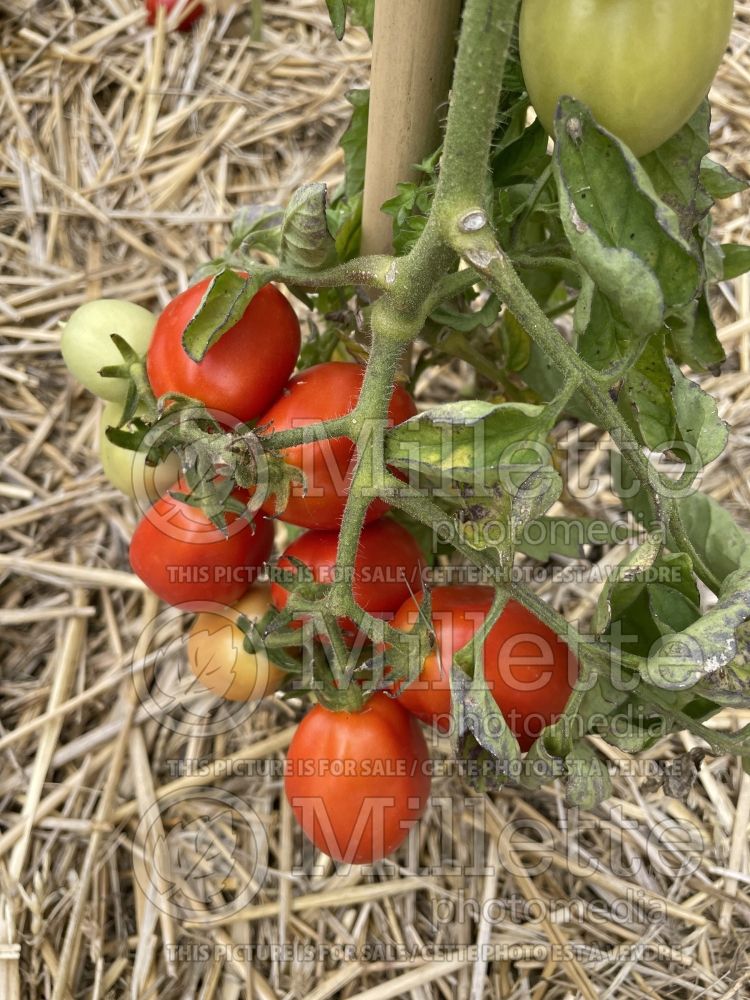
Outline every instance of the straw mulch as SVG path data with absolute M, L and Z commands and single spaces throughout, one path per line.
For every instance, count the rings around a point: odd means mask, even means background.
M 187 281 L 194 267 L 221 250 L 234 209 L 250 202 L 280 203 L 302 180 L 336 177 L 342 164 L 335 144 L 348 114 L 344 91 L 366 79 L 370 46 L 360 30 L 337 45 L 320 0 L 265 0 L 261 42 L 250 40 L 251 5 L 229 4 L 187 36 L 148 29 L 138 0 L 5 1 L 0 28 L 0 352 L 2 463 L 0 478 L 0 680 L 2 700 L 0 811 L 0 998 L 113 998 L 360 997 L 629 998 L 738 998 L 750 995 L 750 778 L 733 758 L 706 759 L 685 802 L 665 796 L 654 779 L 657 764 L 693 746 L 686 738 L 667 739 L 635 763 L 604 747 L 616 771 L 613 796 L 593 814 L 567 812 L 557 788 L 476 796 L 455 772 L 437 777 L 429 816 L 401 853 L 375 866 L 341 873 L 306 851 L 282 799 L 278 763 L 298 718 L 296 706 L 277 701 L 229 713 L 189 685 L 181 640 L 186 623 L 157 604 L 128 569 L 127 546 L 135 509 L 105 482 L 97 458 L 98 405 L 67 376 L 58 353 L 59 326 L 79 303 L 97 296 L 127 297 L 157 311 Z M 709 470 L 702 484 L 746 523 L 750 520 L 750 281 L 723 287 L 716 301 L 729 361 L 723 376 L 704 380 L 734 429 L 729 452 Z M 716 155 L 733 170 L 746 171 L 750 149 L 750 1 L 741 0 L 732 43 L 714 93 Z M 586 583 L 583 562 L 573 582 L 542 585 L 545 595 L 573 617 L 588 615 L 601 582 Z M 737 196 L 720 207 L 721 239 L 749 242 L 748 200 Z M 602 456 L 584 450 L 595 438 L 585 428 L 569 433 L 562 444 L 579 455 L 582 475 L 604 474 Z M 425 379 L 425 392 L 460 388 L 458 367 Z M 748 721 L 750 713 L 725 712 L 713 724 L 730 729 Z M 605 481 L 587 509 L 612 510 Z

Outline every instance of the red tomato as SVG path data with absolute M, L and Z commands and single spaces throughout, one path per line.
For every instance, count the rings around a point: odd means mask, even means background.
M 229 605 L 238 600 L 256 579 L 259 571 L 270 555 L 273 544 L 273 523 L 261 516 L 251 522 L 232 513 L 227 514 L 228 530 L 225 534 L 199 509 L 176 499 L 168 493 L 157 501 L 146 513 L 134 532 L 130 547 L 130 562 L 134 571 L 152 591 L 169 604 L 178 605 L 185 610 L 200 610 L 199 605 L 207 601 Z M 189 492 L 184 484 L 179 482 L 172 487 L 172 491 Z M 241 490 L 234 494 L 244 500 Z
M 483 655 L 485 677 L 493 697 L 518 740 L 522 751 L 528 750 L 545 726 L 555 721 L 564 709 L 578 674 L 578 663 L 570 649 L 554 632 L 518 603 L 510 601 L 485 640 Z M 468 643 L 489 612 L 494 596 L 493 588 L 477 586 L 439 586 L 432 591 L 432 616 L 438 647 L 426 657 L 419 677 L 400 694 L 399 701 L 414 715 L 444 731 L 449 728 L 451 702 L 449 671 L 455 653 Z M 421 595 L 407 600 L 397 613 L 393 626 L 410 632 L 418 619 Z
M 147 355 L 147 374 L 154 392 L 158 397 L 168 392 L 177 392 L 202 401 L 210 409 L 231 415 L 242 422 L 256 418 L 273 403 L 282 390 L 295 366 L 300 346 L 300 330 L 297 318 L 291 306 L 279 290 L 270 285 L 261 288 L 250 302 L 240 320 L 213 345 L 199 363 L 194 361 L 183 351 L 182 336 L 189 322 L 197 312 L 211 279 L 206 278 L 175 297 L 166 307 L 157 320 Z
M 320 705 L 313 707 L 301 722 L 289 747 L 285 780 L 285 793 L 297 819 L 305 833 L 315 846 L 336 860 L 362 864 L 381 859 L 394 851 L 406 837 L 410 828 L 424 812 L 428 800 L 431 781 L 428 771 L 429 751 L 416 720 L 395 701 L 381 692 L 368 699 L 360 713 L 332 712 Z
M 176 6 L 177 0 L 145 0 L 145 4 L 147 12 L 147 22 L 152 25 L 155 23 L 158 6 L 165 7 L 167 14 Z M 199 20 L 205 9 L 202 4 L 198 3 L 190 9 L 186 15 L 182 18 L 178 24 L 178 29 L 182 31 L 187 31 L 198 18 Z
M 324 530 L 337 530 L 340 525 L 356 460 L 354 443 L 347 438 L 340 437 L 325 441 L 312 442 L 284 450 L 282 454 L 286 462 L 302 470 L 306 477 L 306 491 L 298 482 L 292 486 L 289 501 L 279 519 L 299 526 Z M 302 427 L 320 421 L 344 416 L 354 408 L 358 400 L 365 370 L 355 363 L 330 362 L 315 366 L 300 373 L 291 379 L 282 395 L 260 420 L 261 425 L 269 425 L 267 433 Z M 395 387 L 388 412 L 389 425 L 399 424 L 417 412 L 410 394 L 400 387 Z M 375 499 L 368 510 L 367 523 L 377 519 L 389 508 L 382 500 Z M 262 507 L 266 513 L 274 514 L 274 500 L 269 496 Z
M 278 569 L 294 572 L 294 566 L 289 557 L 293 557 L 310 567 L 313 581 L 332 585 L 337 579 L 337 572 L 342 573 L 353 590 L 354 597 L 360 607 L 376 617 L 388 619 L 410 595 L 420 591 L 422 574 L 425 565 L 419 545 L 408 530 L 388 517 L 366 526 L 361 533 L 354 570 L 336 569 L 337 532 L 308 531 L 301 535 L 288 546 L 278 561 Z M 274 581 L 272 585 L 272 603 L 280 611 L 286 606 L 289 594 L 281 582 Z M 356 635 L 357 630 L 354 622 L 343 618 L 340 623 L 345 632 Z

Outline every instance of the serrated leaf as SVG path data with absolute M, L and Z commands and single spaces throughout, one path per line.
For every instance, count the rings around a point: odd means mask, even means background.
M 326 210 L 326 185 L 320 181 L 303 185 L 295 191 L 287 205 L 281 230 L 280 252 L 282 260 L 304 269 L 318 269 L 330 266 L 337 261 L 335 242 L 329 231 Z
M 189 357 L 196 362 L 201 361 L 207 352 L 220 338 L 228 330 L 238 322 L 255 294 L 275 276 L 274 269 L 258 265 L 253 276 L 243 276 L 231 269 L 224 269 L 212 279 L 203 297 L 196 313 L 187 325 L 182 337 L 182 345 Z
M 586 106 L 563 96 L 558 107 L 555 129 L 557 139 L 555 161 L 563 226 L 577 258 L 628 326 L 644 337 L 660 329 L 666 306 L 684 305 L 695 296 L 701 280 L 699 263 L 682 237 L 677 216 L 658 197 L 645 171 L 632 155 L 616 138 L 597 125 Z

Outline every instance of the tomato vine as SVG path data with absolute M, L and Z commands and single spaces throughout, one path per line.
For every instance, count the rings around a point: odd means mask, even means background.
M 706 285 L 745 268 L 740 250 L 722 252 L 709 238 L 711 201 L 743 186 L 707 158 L 708 110 L 705 103 L 677 135 L 640 162 L 618 139 L 599 126 L 584 103 L 563 97 L 557 108 L 552 159 L 540 123 L 526 124 L 528 104 L 516 57 L 518 0 L 466 0 L 443 147 L 423 164 L 421 184 L 405 184 L 386 208 L 395 219 L 397 256 L 350 257 L 362 199 L 357 183 L 347 183 L 329 206 L 323 185 L 304 185 L 284 213 L 241 214 L 227 255 L 203 270 L 210 279 L 200 307 L 182 338 L 185 352 L 196 362 L 234 325 L 260 287 L 281 281 L 325 317 L 332 339 L 312 341 L 329 355 L 357 317 L 370 340 L 360 399 L 348 414 L 298 428 L 242 427 L 229 431 L 207 418 L 174 422 L 173 415 L 196 404 L 186 398 L 152 396 L 141 360 L 124 350 L 123 367 L 109 374 L 130 375 L 132 387 L 122 424 L 145 412 L 137 440 L 162 428 L 164 443 L 181 451 L 190 484 L 190 458 L 240 487 L 258 486 L 260 466 L 282 502 L 292 474 L 279 453 L 292 446 L 344 436 L 357 444 L 357 458 L 339 533 L 337 564 L 353 567 L 368 507 L 376 495 L 493 577 L 497 596 L 480 635 L 459 655 L 452 679 L 460 742 L 470 732 L 478 747 L 498 760 L 501 774 L 529 783 L 557 775 L 567 777 L 569 800 L 587 805 L 607 795 L 607 770 L 583 737 L 592 732 L 634 751 L 676 727 L 689 729 L 716 750 L 750 756 L 750 727 L 726 735 L 703 724 L 724 704 L 750 704 L 746 625 L 750 593 L 750 538 L 736 527 L 718 559 L 709 529 L 695 527 L 721 515 L 717 505 L 693 489 L 701 469 L 724 450 L 728 433 L 711 399 L 682 369 L 714 370 L 724 357 L 708 312 Z M 586 636 L 513 576 L 513 558 L 528 524 L 543 518 L 561 494 L 562 478 L 549 460 L 528 468 L 528 441 L 542 445 L 563 415 L 592 421 L 610 436 L 622 457 L 622 495 L 647 535 L 606 586 L 592 634 Z M 520 771 L 518 743 L 502 721 L 494 733 L 464 721 L 469 700 L 495 719 L 498 711 L 482 697 L 477 651 L 511 599 L 525 608 L 574 648 L 582 667 L 564 713 L 532 746 Z M 431 647 L 427 623 L 407 635 L 360 608 L 345 577 L 303 598 L 292 593 L 287 612 L 265 624 L 269 649 L 300 644 L 286 629 L 292 609 L 318 615 L 338 660 L 350 660 L 336 620 L 352 619 L 381 651 L 346 671 L 373 672 L 370 694 L 387 663 L 390 683 L 405 675 L 407 655 Z M 387 408 L 405 351 L 418 340 L 426 357 L 460 357 L 503 387 L 504 401 L 446 404 L 389 429 Z M 435 451 L 444 428 L 489 440 L 492 461 L 473 448 L 468 469 L 448 442 Z M 326 703 L 350 708 L 361 703 L 362 689 L 328 684 Z M 648 650 L 616 641 L 614 623 L 658 637 Z M 677 482 L 658 470 L 649 454 L 675 454 L 686 468 Z M 664 566 L 680 573 L 677 585 L 657 593 L 648 582 L 648 571 Z M 362 174 L 361 144 L 348 136 L 348 177 Z M 611 722 L 624 711 L 643 719 L 619 739 Z M 499 544 L 486 542 L 482 527 L 492 519 L 502 522 L 506 534 Z M 717 598 L 701 616 L 696 578 Z M 367 100 L 354 99 L 354 128 L 362 135 Z M 346 3 L 329 4 L 338 30 L 343 30 Z M 276 254 L 278 264 L 260 264 L 251 254 L 258 249 Z M 624 691 L 612 684 L 614 666 L 629 680 Z M 476 344 L 491 339 L 497 363 Z M 442 493 L 431 487 L 447 477 L 450 487 Z M 554 321 L 570 314 L 567 333 Z

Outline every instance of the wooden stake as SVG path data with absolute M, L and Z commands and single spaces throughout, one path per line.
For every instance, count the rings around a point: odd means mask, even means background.
M 363 213 L 362 254 L 383 253 L 391 251 L 392 219 L 380 212 L 380 206 L 396 194 L 396 183 L 414 178 L 413 165 L 421 161 L 437 147 L 452 75 L 461 0 L 377 0 L 375 10 L 370 109 Z

